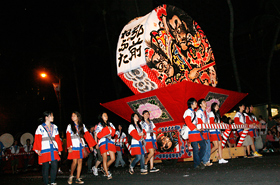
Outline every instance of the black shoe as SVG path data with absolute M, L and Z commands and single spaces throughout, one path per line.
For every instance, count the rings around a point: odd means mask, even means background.
M 205 167 L 203 163 L 202 163 L 198 165 L 194 168 L 196 170 L 205 169 Z
M 200 170 L 200 165 L 199 165 L 194 168 L 196 170 Z
M 205 169 L 205 166 L 202 161 L 199 166 L 200 166 L 200 169 Z

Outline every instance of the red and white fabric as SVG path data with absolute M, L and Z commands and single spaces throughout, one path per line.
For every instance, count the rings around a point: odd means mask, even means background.
M 199 131 L 195 130 L 196 129 L 198 124 L 196 114 L 193 109 L 190 108 L 186 110 L 183 116 L 185 122 L 188 127 L 189 127 L 190 131 L 188 132 L 189 142 L 195 142 L 199 141 L 204 140 L 203 133 Z
M 143 138 L 140 136 L 138 135 L 141 133 L 145 135 L 145 133 L 143 129 L 141 132 L 141 129 L 139 127 L 135 128 L 134 125 L 130 124 L 128 129 L 128 133 L 132 136 L 131 143 L 130 148 L 131 146 L 131 155 L 142 155 L 146 153 L 145 148 L 145 146 L 143 146 Z M 145 137 L 144 138 L 145 140 Z
M 123 154 L 124 150 L 124 147 L 123 149 L 124 143 L 122 140 L 124 140 L 125 137 L 126 139 L 126 134 L 124 132 L 120 133 L 121 132 L 117 131 L 115 133 L 115 141 L 116 151 L 121 151 Z M 120 142 L 121 141 L 123 142 Z
M 204 110 L 200 108 L 200 110 L 199 108 L 196 112 L 197 122 L 198 120 L 197 128 L 200 129 L 202 129 L 199 127 L 204 127 L 201 125 L 203 125 L 207 126 L 206 127 L 211 125 L 209 124 L 208 123 L 208 115 L 206 111 L 202 111 Z M 210 140 L 210 132 L 206 129 L 202 128 L 203 130 L 203 136 L 205 140 Z
M 141 121 L 140 124 L 140 126 L 141 124 L 143 131 L 144 129 L 147 134 L 146 135 L 145 141 L 146 143 L 145 147 L 146 151 L 147 151 L 152 148 L 157 149 L 156 137 L 157 131 L 156 127 L 152 121 L 150 119 L 149 123 L 144 122 L 146 121 Z M 152 137 L 151 135 L 152 133 Z
M 43 163 L 48 162 L 56 160 L 60 160 L 60 158 L 58 152 L 61 152 L 62 150 L 62 145 L 59 134 L 57 126 L 55 124 L 51 124 L 51 133 L 49 138 L 48 132 L 45 129 L 42 124 L 38 126 L 36 130 L 35 135 L 33 146 L 33 150 L 38 154 L 38 152 L 41 152 L 41 154 L 42 155 L 38 156 L 38 162 L 41 166 L 42 164 Z
M 95 131 L 95 133 L 97 136 L 99 140 L 98 142 L 100 151 L 101 153 L 102 154 L 106 152 L 111 151 L 115 153 L 116 151 L 115 143 L 113 142 L 112 137 L 114 137 L 115 133 L 115 128 L 113 124 L 111 123 L 109 123 L 110 129 L 108 126 L 104 127 L 103 127 L 101 123 L 99 123 Z
M 216 128 L 217 129 L 210 129 L 210 141 L 222 141 L 222 139 L 220 129 Z M 213 112 L 211 111 L 209 114 L 209 122 L 211 125 L 216 124 L 216 126 L 218 122 L 218 126 L 220 124 L 220 120 L 219 118 L 216 122 L 215 120 L 215 116 Z
M 84 157 L 84 153 L 83 151 L 86 144 L 85 141 L 85 139 L 89 147 L 92 147 L 96 145 L 96 141 L 94 140 L 92 136 L 88 131 L 84 124 L 83 123 L 84 134 L 84 138 L 80 138 L 79 134 L 78 132 L 74 133 L 72 130 L 71 125 L 70 123 L 67 127 L 66 133 L 67 149 L 72 148 L 72 152 L 70 153 L 68 153 L 68 159 L 81 159 Z

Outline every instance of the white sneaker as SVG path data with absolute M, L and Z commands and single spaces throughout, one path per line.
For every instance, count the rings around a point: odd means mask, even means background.
M 112 179 L 112 174 L 111 173 L 109 174 L 108 174 L 107 178 L 108 180 Z M 107 172 L 109 173 L 109 171 Z
M 228 163 L 228 161 L 223 159 L 220 159 L 219 162 L 219 164 L 223 164 Z
M 108 169 L 108 175 L 112 175 L 110 171 Z M 106 173 L 102 176 L 107 176 Z
M 150 172 L 158 172 L 160 170 L 154 167 L 151 169 L 150 168 Z
M 98 169 L 94 166 L 93 165 L 92 170 L 94 175 L 97 176 L 98 176 Z
M 148 174 L 147 170 L 143 169 L 140 170 L 141 174 L 141 175 L 145 175 Z
M 58 171 L 58 174 L 63 174 L 63 173 L 60 168 Z
M 129 166 L 129 172 L 131 175 L 134 174 L 134 171 L 132 166 Z

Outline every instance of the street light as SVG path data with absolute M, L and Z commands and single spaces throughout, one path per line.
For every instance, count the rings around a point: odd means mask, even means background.
M 43 78 L 46 78 L 47 76 L 47 74 L 46 73 L 42 73 L 39 75 Z

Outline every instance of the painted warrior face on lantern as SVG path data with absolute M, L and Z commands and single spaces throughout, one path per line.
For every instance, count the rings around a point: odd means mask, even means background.
M 209 71 L 211 83 L 213 87 L 216 87 L 217 81 L 217 77 L 215 68 L 212 66 L 210 68 L 209 66 Z
M 176 146 L 178 143 L 179 142 L 175 141 L 175 138 L 173 138 L 174 133 L 170 132 L 165 132 L 167 133 L 162 133 L 158 135 L 156 141 L 157 139 L 158 151 L 161 152 L 169 152 L 173 151 L 173 150 Z
M 190 45 L 191 45 L 193 36 L 195 36 L 195 32 L 193 29 L 193 22 L 192 18 L 187 15 L 186 14 L 186 13 L 181 10 L 177 8 L 172 6 L 168 6 L 167 9 L 167 23 L 169 31 L 171 34 L 176 40 L 177 45 L 180 46 L 183 51 L 186 51 Z
M 174 35 L 176 39 L 177 44 L 181 47 L 182 50 L 187 50 L 188 48 L 188 40 L 191 40 L 186 38 L 188 37 L 191 37 L 190 33 L 188 33 L 186 29 L 187 27 L 187 26 L 184 21 L 182 21 L 175 15 L 169 20 L 169 24 L 171 29 L 172 35 Z
M 168 60 L 168 59 L 161 55 L 155 52 L 151 60 L 151 61 L 154 65 L 157 70 L 162 73 L 164 73 L 169 77 L 173 76 L 174 74 L 174 69 L 173 67 Z

